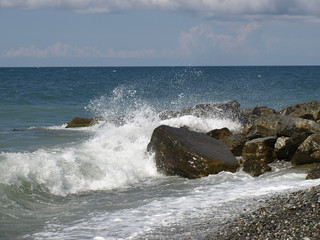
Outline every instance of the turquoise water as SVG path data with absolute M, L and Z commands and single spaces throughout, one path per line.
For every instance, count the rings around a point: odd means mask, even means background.
M 177 109 L 205 102 L 222 102 L 236 99 L 242 107 L 265 106 L 278 110 L 288 105 L 315 100 L 320 101 L 320 66 L 303 66 L 271 67 L 125 67 L 39 68 L 0 68 L 0 239 L 115 239 L 138 238 L 155 230 L 181 225 L 184 218 L 188 222 L 201 219 L 208 215 L 208 208 L 221 218 L 228 216 L 240 206 L 235 204 L 234 209 L 219 211 L 222 205 L 227 205 L 234 201 L 245 202 L 253 197 L 301 188 L 318 183 L 317 181 L 304 181 L 305 172 L 288 172 L 281 166 L 275 166 L 273 172 L 259 178 L 252 178 L 240 171 L 235 174 L 224 173 L 193 181 L 158 174 L 152 157 L 144 153 L 154 128 L 163 123 L 176 127 L 185 125 L 205 131 L 226 126 L 233 130 L 241 129 L 241 124 L 228 119 L 202 118 L 191 116 L 162 120 L 158 118 L 157 111 L 164 109 Z M 89 128 L 65 129 L 65 123 L 77 116 L 85 117 L 102 116 L 108 121 Z

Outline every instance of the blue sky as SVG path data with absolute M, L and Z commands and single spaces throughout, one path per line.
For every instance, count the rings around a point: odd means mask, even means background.
M 217 66 L 224 65 L 320 65 L 320 0 L 203 0 L 199 1 L 183 0 L 0 0 L 0 67 L 15 66 L 156 66 L 201 65 Z

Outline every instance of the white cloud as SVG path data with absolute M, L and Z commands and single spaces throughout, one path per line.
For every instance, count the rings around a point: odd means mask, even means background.
M 193 12 L 207 17 L 222 18 L 226 19 L 243 17 L 254 18 L 260 18 L 266 16 L 307 16 L 315 18 L 320 18 L 320 7 L 319 0 L 234 0 L 204 0 L 200 1 L 188 0 L 0 0 L 0 7 L 4 8 L 8 7 L 15 8 L 23 8 L 30 9 L 46 7 L 69 9 L 76 12 L 89 13 L 106 13 L 133 10 L 141 10 L 154 9 Z
M 38 58 L 57 57 L 83 57 L 94 56 L 98 56 L 101 54 L 94 48 L 86 48 L 82 49 L 77 47 L 73 47 L 66 44 L 60 43 L 62 42 L 58 42 L 53 45 L 45 48 L 40 48 L 33 45 L 32 45 L 28 47 L 22 47 L 18 49 L 11 49 L 7 51 L 2 55 L 5 57 L 34 57 Z
M 39 58 L 62 57 L 89 58 L 143 58 L 155 55 L 157 53 L 153 50 L 135 50 L 131 51 L 125 50 L 115 50 L 110 48 L 105 52 L 100 51 L 94 47 L 89 47 L 81 48 L 65 44 L 58 42 L 53 45 L 49 46 L 45 48 L 40 48 L 33 45 L 27 47 L 23 47 L 16 49 L 11 49 L 3 53 L 2 57 L 10 58 L 19 57 L 32 57 Z
M 209 49 L 215 48 L 221 50 L 225 53 L 230 53 L 237 49 L 241 48 L 245 51 L 248 51 L 248 47 L 246 46 L 246 42 L 250 34 L 262 26 L 256 22 L 250 22 L 252 23 L 245 24 L 239 27 L 234 31 L 230 31 L 227 33 L 217 33 L 211 26 L 207 25 L 201 25 L 190 28 L 188 32 L 181 32 L 180 39 L 180 52 L 183 54 L 191 54 L 198 51 L 206 51 Z

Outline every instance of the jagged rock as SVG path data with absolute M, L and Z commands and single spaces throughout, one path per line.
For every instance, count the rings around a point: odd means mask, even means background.
M 304 141 L 299 138 L 295 138 L 285 137 L 283 136 L 278 138 L 274 146 L 275 152 L 276 155 L 279 160 L 291 161 L 292 158 L 299 145 Z
M 175 128 L 163 125 L 161 125 L 155 129 L 152 135 L 150 143 L 148 145 L 147 151 L 154 151 L 156 164 L 159 171 L 168 175 L 178 175 L 189 178 L 197 178 L 206 176 L 210 174 L 214 174 L 225 171 L 235 172 L 239 166 L 235 158 L 227 146 L 221 142 L 209 136 L 182 128 Z
M 220 103 L 205 103 L 196 105 L 191 107 L 187 107 L 180 110 L 166 110 L 159 112 L 159 118 L 162 120 L 175 117 L 179 117 L 187 115 L 192 115 L 198 117 L 206 117 L 225 118 L 229 118 L 238 121 L 242 121 L 243 119 L 243 115 L 240 110 L 240 104 L 236 101 L 228 101 L 230 102 Z
M 215 129 L 207 133 L 207 135 L 216 139 L 217 139 L 227 145 L 230 149 L 234 156 L 241 156 L 243 147 L 245 143 L 245 140 L 238 136 L 233 134 L 228 128 L 224 128 L 220 129 Z
M 276 128 L 270 128 L 270 126 L 264 126 L 263 124 L 253 125 L 249 128 L 247 132 L 248 132 L 246 138 L 250 140 L 257 138 L 259 138 L 271 136 L 276 136 L 277 132 Z
M 295 118 L 288 116 L 282 116 L 280 119 L 277 129 L 277 132 L 278 136 L 297 137 L 305 138 L 312 134 L 316 133 L 320 133 L 320 125 L 315 122 L 315 121 L 299 118 Z
M 245 117 L 247 121 L 248 127 L 249 128 L 254 125 L 260 125 L 266 127 L 264 128 L 272 129 L 276 129 L 277 124 L 280 118 L 280 115 L 276 110 L 265 107 L 253 107 L 255 108 L 247 109 L 242 109 L 241 111 Z
M 288 116 L 301 118 L 306 119 L 315 120 L 315 121 L 320 119 L 320 102 L 316 101 L 310 101 L 312 102 L 298 104 L 285 108 L 280 111 L 281 115 L 285 115 Z
M 298 165 L 316 163 L 320 163 L 320 134 L 312 134 L 299 146 L 294 155 L 291 161 L 293 165 Z
M 307 174 L 306 179 L 316 179 L 320 178 L 320 164 L 316 164 L 311 170 L 307 172 Z
M 251 159 L 247 161 L 243 164 L 243 171 L 250 174 L 251 176 L 256 177 L 268 171 L 271 171 L 271 167 L 266 163 L 263 161 L 252 159 Z
M 225 127 L 226 128 L 216 129 L 212 130 L 207 133 L 207 135 L 214 138 L 219 140 L 220 139 L 224 137 L 227 137 L 233 135 L 233 134 L 229 129 Z
M 101 120 L 101 117 L 96 117 L 88 119 L 87 118 L 75 117 L 71 122 L 67 123 L 66 129 L 67 128 L 84 127 L 92 126 L 100 120 Z
M 274 153 L 274 145 L 276 141 L 277 138 L 273 136 L 270 137 L 260 138 L 248 141 L 245 144 L 242 153 L 242 160 L 245 162 L 251 160 L 256 160 L 263 161 L 267 163 L 269 163 L 273 162 L 276 158 L 275 154 Z

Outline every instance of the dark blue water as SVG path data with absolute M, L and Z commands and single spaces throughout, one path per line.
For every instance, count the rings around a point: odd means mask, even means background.
M 156 116 L 159 109 L 177 109 L 205 102 L 221 102 L 236 99 L 242 107 L 265 106 L 279 110 L 288 105 L 315 100 L 320 101 L 320 66 L 270 66 L 265 67 L 112 67 L 52 68 L 0 68 L 0 239 L 124 239 L 145 234 L 153 229 L 174 226 L 185 222 L 189 224 L 194 219 L 204 219 L 211 210 L 220 218 L 227 216 L 238 207 L 229 203 L 240 198 L 245 202 L 253 197 L 316 184 L 304 181 L 305 173 L 283 173 L 280 166 L 275 167 L 276 171 L 255 180 L 241 171 L 235 174 L 225 173 L 194 181 L 162 176 L 157 173 L 152 156 L 145 156 L 145 150 L 154 128 L 161 124 L 176 126 L 188 125 L 204 131 L 226 126 L 234 130 L 242 127 L 231 120 L 214 118 L 202 119 L 191 115 L 173 119 L 161 120 Z M 120 126 L 111 122 L 84 129 L 65 129 L 63 124 L 77 116 L 87 117 L 102 116 L 107 119 L 116 119 L 120 116 L 125 120 Z M 230 206 L 222 211 L 218 209 L 223 205 Z

